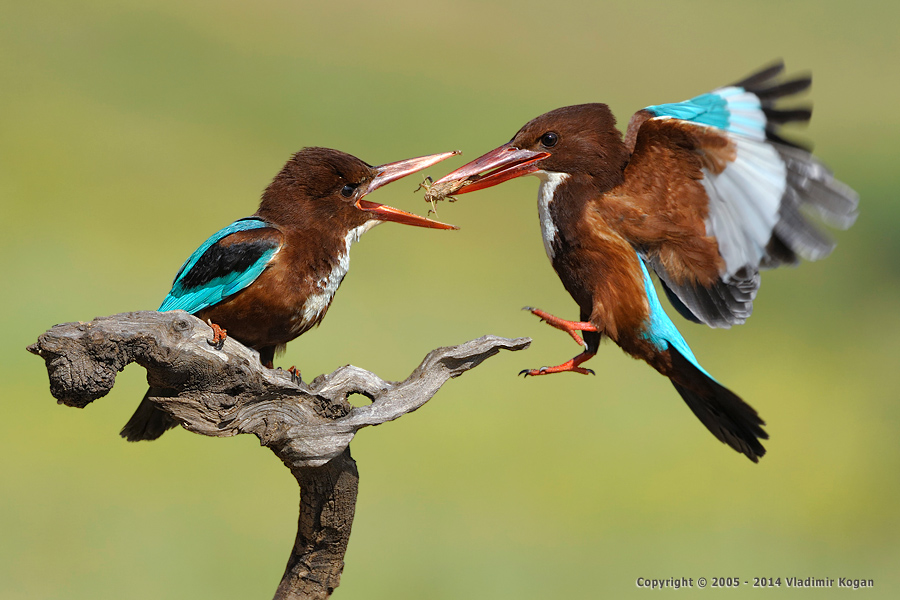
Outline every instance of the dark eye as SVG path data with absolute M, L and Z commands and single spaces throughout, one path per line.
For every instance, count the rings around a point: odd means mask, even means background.
M 548 148 L 552 147 L 556 145 L 558 141 L 558 135 L 553 132 L 547 132 L 541 136 L 540 141 L 543 146 Z
M 352 196 L 356 189 L 356 186 L 348 184 L 344 186 L 341 190 L 341 195 L 348 198 Z

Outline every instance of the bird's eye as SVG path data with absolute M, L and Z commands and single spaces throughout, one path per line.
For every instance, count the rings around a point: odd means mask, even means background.
M 541 136 L 540 141 L 543 146 L 548 148 L 552 147 L 556 145 L 558 141 L 558 135 L 553 132 L 547 132 Z
M 346 184 L 341 190 L 341 195 L 348 198 L 352 196 L 356 189 L 356 186 L 350 184 Z

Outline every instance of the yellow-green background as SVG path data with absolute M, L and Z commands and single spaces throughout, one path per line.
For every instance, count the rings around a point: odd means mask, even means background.
M 781 590 L 681 591 L 679 596 L 846 598 L 848 590 L 801 592 L 784 588 L 785 576 L 872 578 L 878 587 L 857 597 L 894 598 L 900 594 L 900 447 L 898 174 L 900 3 L 832 1 L 516 2 L 77 1 L 3 1 L 0 7 L 0 173 L 2 278 L 0 368 L 0 598 L 266 598 L 273 592 L 295 535 L 298 493 L 289 472 L 252 437 L 210 440 L 176 429 L 154 443 L 128 444 L 116 436 L 146 387 L 142 369 L 128 367 L 111 394 L 81 411 L 55 405 L 41 361 L 23 349 L 55 323 L 157 306 L 184 258 L 214 230 L 254 211 L 260 192 L 290 153 L 310 144 L 341 148 L 373 164 L 458 148 L 466 154 L 427 171 L 436 177 L 509 139 L 523 122 L 558 105 L 607 101 L 622 121 L 643 105 L 680 100 L 734 80 L 777 57 L 814 73 L 815 119 L 802 135 L 861 197 L 861 216 L 827 261 L 766 274 L 751 321 L 728 332 L 678 322 L 705 367 L 756 407 L 769 424 L 768 456 L 757 466 L 720 444 L 695 420 L 666 380 L 608 344 L 591 364 L 597 377 L 515 378 L 519 369 L 561 362 L 579 351 L 569 338 L 518 309 L 527 303 L 573 318 L 576 311 L 545 259 L 535 210 L 536 180 L 527 178 L 438 207 L 441 218 L 462 226 L 456 233 L 384 225 L 353 247 L 351 270 L 322 327 L 291 344 L 281 365 L 298 364 L 307 377 L 350 363 L 402 380 L 428 350 L 490 333 L 535 338 L 530 351 L 500 355 L 445 387 L 422 411 L 360 434 L 351 446 L 362 473 L 356 519 L 338 598 L 647 598 L 636 577 L 783 577 Z M 381 191 L 372 198 L 424 214 L 412 178 Z

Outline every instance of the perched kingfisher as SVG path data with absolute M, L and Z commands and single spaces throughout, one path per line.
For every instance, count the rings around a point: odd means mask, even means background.
M 240 219 L 213 234 L 184 262 L 158 311 L 185 310 L 210 323 L 213 333 L 212 343 L 221 346 L 226 334 L 259 352 L 261 363 L 272 369 L 275 354 L 288 343 L 321 322 L 349 268 L 349 247 L 373 226 L 389 221 L 434 229 L 452 229 L 456 227 L 364 199 L 367 195 L 384 185 L 458 154 L 450 152 L 405 160 L 374 167 L 349 154 L 328 148 L 308 147 L 292 156 L 263 193 L 258 211 L 252 216 Z M 153 440 L 177 423 L 147 399 L 167 394 L 166 390 L 151 388 L 120 434 L 130 441 Z
M 525 309 L 570 335 L 585 348 L 581 354 L 558 366 L 522 371 L 526 377 L 561 372 L 594 373 L 581 365 L 596 354 L 602 337 L 608 337 L 634 358 L 644 360 L 670 380 L 694 414 L 718 439 L 755 462 L 766 452 L 759 440 L 769 438 L 756 411 L 715 379 L 702 367 L 661 305 L 649 272 L 655 272 L 672 306 L 686 319 L 713 327 L 729 327 L 747 320 L 760 283 L 760 270 L 827 257 L 835 244 L 808 219 L 807 212 L 815 213 L 828 225 L 846 230 L 856 219 L 858 196 L 805 149 L 779 136 L 780 124 L 809 121 L 810 108 L 776 108 L 778 100 L 808 89 L 811 78 L 781 79 L 781 61 L 738 82 L 683 102 L 650 106 L 634 114 L 624 136 L 616 129 L 613 115 L 606 104 L 586 104 L 555 109 L 528 122 L 512 140 L 435 182 L 425 197 L 430 200 L 480 190 L 528 173 L 540 178 L 538 209 L 545 248 L 553 267 L 580 310 L 579 321 L 564 320 L 537 309 Z

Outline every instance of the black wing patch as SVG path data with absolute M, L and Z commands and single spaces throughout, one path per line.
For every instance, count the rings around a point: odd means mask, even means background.
M 280 243 L 275 239 L 268 238 L 224 245 L 220 242 L 211 246 L 181 279 L 182 286 L 187 290 L 201 287 L 211 282 L 215 279 L 223 277 L 235 272 L 240 273 L 246 271 L 258 261 L 266 253 L 278 247 Z

